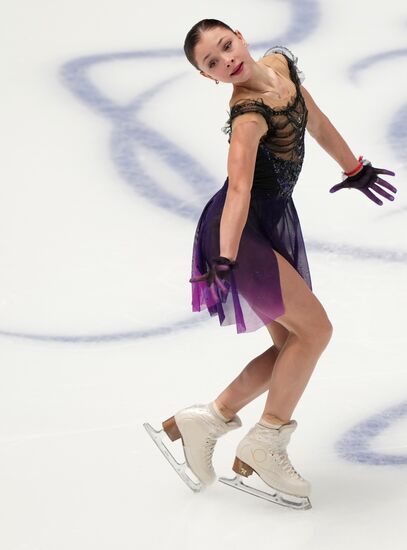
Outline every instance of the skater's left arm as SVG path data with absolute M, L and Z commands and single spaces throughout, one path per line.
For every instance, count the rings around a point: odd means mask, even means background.
M 328 154 L 337 161 L 342 168 L 344 172 L 350 172 L 359 164 L 358 160 L 340 134 L 333 125 L 328 118 L 319 108 L 307 90 L 301 84 L 300 89 L 305 101 L 308 112 L 307 129 L 309 133 Z

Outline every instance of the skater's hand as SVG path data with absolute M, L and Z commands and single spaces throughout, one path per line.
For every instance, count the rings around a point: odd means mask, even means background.
M 226 296 L 228 292 L 228 286 L 225 285 L 225 279 L 230 271 L 238 266 L 237 262 L 221 256 L 212 259 L 210 268 L 204 275 L 193 277 L 188 282 L 197 282 L 206 281 L 207 284 L 216 303 L 218 300 L 217 289 L 220 289 Z
M 378 205 L 382 205 L 383 203 L 377 196 L 372 193 L 371 189 L 375 191 L 387 199 L 393 201 L 395 197 L 382 189 L 383 186 L 396 194 L 397 189 L 389 183 L 378 176 L 377 174 L 385 174 L 393 176 L 396 174 L 388 169 L 376 168 L 366 159 L 362 159 L 363 167 L 356 175 L 349 176 L 340 183 L 332 187 L 329 192 L 333 193 L 344 188 L 354 188 L 359 190 Z

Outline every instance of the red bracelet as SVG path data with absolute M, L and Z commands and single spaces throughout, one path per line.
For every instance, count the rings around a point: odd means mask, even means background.
M 347 176 L 351 176 L 358 172 L 363 165 L 362 161 L 361 163 L 363 157 L 361 154 L 358 159 L 359 163 L 357 167 L 356 168 L 349 172 L 345 172 L 343 173 Z

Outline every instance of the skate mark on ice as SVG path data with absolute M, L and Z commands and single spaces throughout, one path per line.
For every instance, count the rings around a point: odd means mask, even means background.
M 73 344 L 102 343 L 118 341 L 119 342 L 129 340 L 131 341 L 143 338 L 154 337 L 175 333 L 179 331 L 193 329 L 199 324 L 207 321 L 206 317 L 200 317 L 195 318 L 189 318 L 179 321 L 175 321 L 169 324 L 144 329 L 123 331 L 115 333 L 102 333 L 75 335 L 63 334 L 59 335 L 55 334 L 38 334 L 25 332 L 11 331 L 0 331 L 0 336 L 37 341 L 44 341 Z
M 358 424 L 351 429 L 335 444 L 335 448 L 340 457 L 348 461 L 374 465 L 403 465 L 407 464 L 407 454 L 393 454 L 380 452 L 374 450 L 374 439 L 395 423 L 403 418 L 407 417 L 407 400 L 395 406 L 386 409 L 382 412 L 374 415 Z M 404 440 L 399 441 L 399 446 L 405 448 L 407 439 L 404 436 Z

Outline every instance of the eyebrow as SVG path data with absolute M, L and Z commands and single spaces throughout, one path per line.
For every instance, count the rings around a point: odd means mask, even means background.
M 228 38 L 224 36 L 225 37 L 223 37 L 218 41 L 217 46 L 219 46 L 219 45 L 224 38 Z M 203 62 L 204 64 L 205 62 L 205 60 L 212 54 L 208 54 L 204 57 Z

